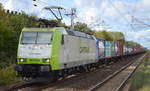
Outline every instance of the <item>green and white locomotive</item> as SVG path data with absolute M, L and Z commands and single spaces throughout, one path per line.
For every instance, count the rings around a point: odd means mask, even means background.
M 72 74 L 72 73 L 80 71 L 84 69 L 89 69 L 94 66 L 96 66 L 96 64 L 98 60 L 97 48 L 96 44 L 96 40 L 94 36 L 81 32 L 77 31 L 69 30 L 62 27 L 55 27 L 53 28 L 24 28 L 21 33 L 18 48 L 17 59 L 17 63 L 18 63 L 15 68 L 18 73 L 21 77 L 29 78 L 46 77 L 50 78 L 54 77 L 63 76 L 67 74 Z

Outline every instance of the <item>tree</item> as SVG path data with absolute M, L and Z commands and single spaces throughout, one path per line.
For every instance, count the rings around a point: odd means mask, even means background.
M 132 41 L 127 41 L 124 43 L 130 46 L 138 47 L 142 47 L 139 43 Z
M 1 12 L 3 8 L 1 2 L 0 5 L 0 10 Z
M 103 38 L 109 41 L 113 41 L 113 39 L 109 34 L 109 33 L 104 30 L 103 31 L 97 32 L 94 33 L 94 35 L 98 38 Z
M 120 32 L 108 32 L 108 34 L 112 37 L 113 41 L 119 41 L 117 40 L 122 41 L 124 42 L 125 40 L 124 34 Z
M 21 14 L 14 13 L 10 12 L 5 12 L 1 4 L 0 5 L 0 68 L 3 67 L 5 67 L 12 63 L 15 63 L 16 59 L 17 49 L 18 42 L 20 33 L 23 27 L 31 25 L 29 26 L 37 26 L 39 21 L 38 20 L 36 17 L 37 16 L 30 16 L 22 12 Z
M 75 30 L 78 31 L 84 32 L 90 34 L 94 34 L 94 31 L 90 29 L 87 25 L 88 24 L 78 22 L 78 23 L 75 24 L 74 27 Z

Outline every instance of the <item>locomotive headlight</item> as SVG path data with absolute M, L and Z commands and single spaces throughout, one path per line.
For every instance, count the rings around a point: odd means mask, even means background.
M 19 60 L 22 62 L 25 60 L 21 59 Z
M 49 62 L 51 60 L 47 59 L 46 62 Z
M 43 62 L 50 62 L 50 59 L 44 59 Z
M 26 62 L 26 59 L 21 59 L 23 58 L 19 59 L 20 62 Z

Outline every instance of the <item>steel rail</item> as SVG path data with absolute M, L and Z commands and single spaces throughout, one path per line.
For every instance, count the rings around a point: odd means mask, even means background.
M 128 64 L 123 67 L 114 73 L 109 76 L 105 79 L 99 83 L 90 88 L 89 91 L 95 91 L 99 88 L 101 87 L 110 80 L 118 74 L 128 67 L 135 62 L 132 62 Z M 139 60 L 141 60 L 141 58 L 144 58 L 146 54 L 142 56 Z M 119 90 L 119 89 L 118 88 L 118 90 Z

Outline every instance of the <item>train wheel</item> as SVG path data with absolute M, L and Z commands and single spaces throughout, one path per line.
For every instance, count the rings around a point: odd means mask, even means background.
M 91 66 L 89 64 L 88 66 L 88 70 L 90 73 L 91 69 Z

